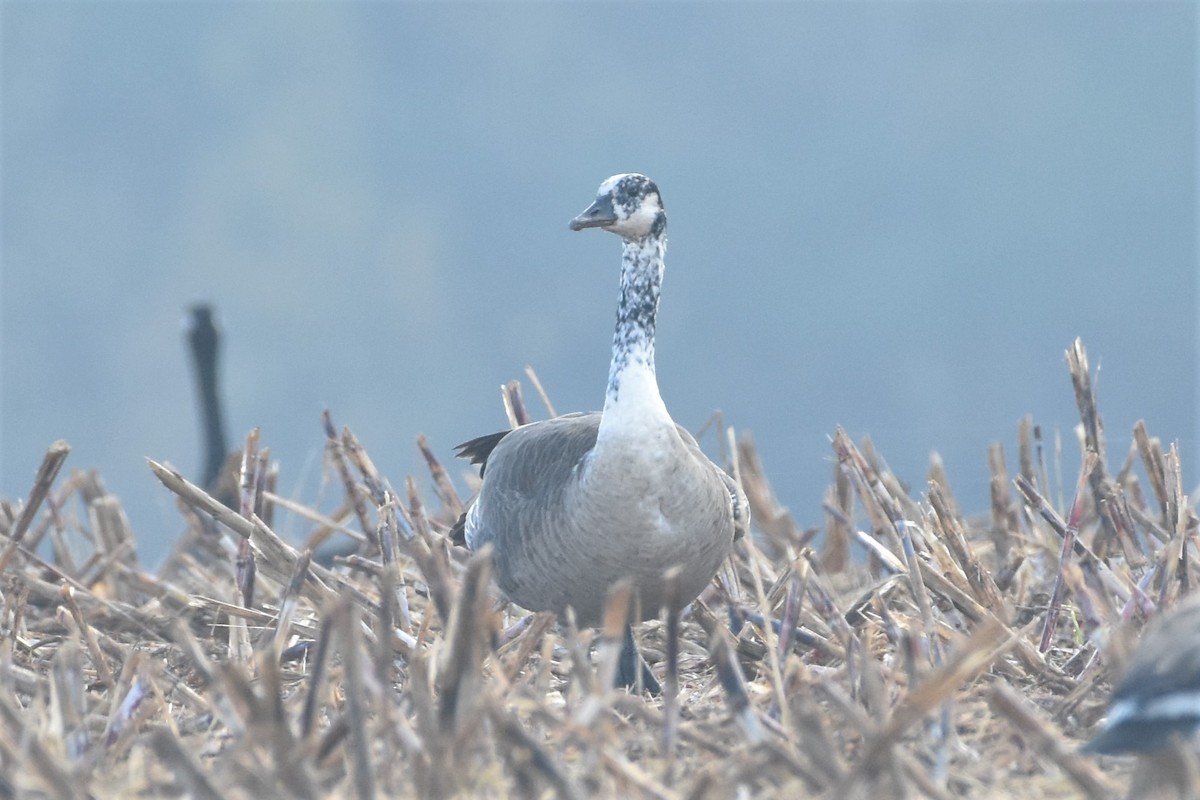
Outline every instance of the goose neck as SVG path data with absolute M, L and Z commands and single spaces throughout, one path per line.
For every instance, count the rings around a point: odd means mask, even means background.
M 666 412 L 659 394 L 655 373 L 655 325 L 664 271 L 665 237 L 648 236 L 644 240 L 625 240 L 612 358 L 605 404 L 605 418 L 621 416 L 622 410 L 646 415 L 646 410 Z

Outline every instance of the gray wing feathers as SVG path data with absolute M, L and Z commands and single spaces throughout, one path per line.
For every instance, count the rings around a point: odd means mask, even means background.
M 600 417 L 599 412 L 571 414 L 523 426 L 509 432 L 490 453 L 487 460 L 487 478 L 479 497 L 468 512 L 466 524 L 466 543 L 473 550 L 495 539 L 498 532 L 526 531 L 535 526 L 564 502 L 564 495 L 577 467 L 595 445 Z
M 676 429 L 695 460 L 708 464 L 724 485 L 729 495 L 730 504 L 729 509 L 729 514 L 733 522 L 733 541 L 738 540 L 749 532 L 750 518 L 750 510 L 748 501 L 739 484 L 724 470 L 719 467 L 708 458 L 701 449 L 693 436 L 683 427 L 677 424 Z

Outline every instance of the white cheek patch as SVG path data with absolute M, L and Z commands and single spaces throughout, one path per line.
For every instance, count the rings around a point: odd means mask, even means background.
M 617 208 L 618 221 L 606 227 L 612 232 L 622 235 L 627 235 L 638 238 L 645 236 L 651 231 L 661 210 L 657 203 L 643 203 L 627 216 L 620 216 L 624 213 L 622 209 Z
M 637 228 L 648 230 L 653 224 L 659 210 L 656 204 L 644 203 L 629 217 L 629 223 Z

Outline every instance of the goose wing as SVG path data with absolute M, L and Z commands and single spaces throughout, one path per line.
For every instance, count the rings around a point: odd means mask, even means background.
M 729 513 L 733 522 L 733 541 L 740 539 L 749 531 L 750 511 L 747 499 L 739 484 L 724 470 L 711 461 L 701 449 L 695 439 L 687 429 L 677 424 L 676 429 L 692 458 L 698 462 L 709 466 L 714 474 L 723 484 L 730 497 Z
M 560 493 L 576 473 L 576 468 L 595 444 L 600 418 L 600 412 L 581 412 L 475 438 L 456 446 L 456 455 L 480 467 L 480 477 L 485 476 L 489 459 L 504 440 L 512 434 L 517 435 L 505 448 L 512 456 L 504 456 L 504 475 L 493 476 L 493 482 L 504 484 L 496 488 L 498 495 L 516 500 L 508 514 L 503 507 L 483 521 L 478 518 L 470 525 L 472 542 L 477 528 L 516 524 L 522 530 L 522 521 L 512 517 L 528 505 L 534 509 L 543 508 L 552 493 Z M 676 425 L 676 429 L 690 456 L 698 462 L 709 466 L 713 475 L 723 483 L 730 499 L 729 513 L 733 522 L 734 542 L 749 531 L 750 509 L 744 493 L 736 481 L 707 457 L 687 428 Z M 451 541 L 461 546 L 467 543 L 468 519 L 476 509 L 473 503 L 457 520 L 450 532 Z
M 575 474 L 575 468 L 595 446 L 601 412 L 578 412 L 475 438 L 457 446 L 456 455 L 480 467 L 480 477 L 488 476 L 484 491 L 490 498 L 484 506 L 477 497 L 455 523 L 450 532 L 451 542 L 474 549 L 493 538 L 498 530 L 525 530 L 536 517 L 545 517 L 545 509 L 560 501 L 567 484 Z M 489 471 L 490 464 L 498 465 Z

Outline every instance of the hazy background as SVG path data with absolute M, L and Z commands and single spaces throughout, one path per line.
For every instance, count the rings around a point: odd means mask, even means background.
M 608 174 L 641 170 L 659 182 L 670 217 L 671 246 L 659 328 L 659 383 L 676 420 L 695 430 L 719 407 L 728 423 L 754 431 L 777 490 L 802 525 L 819 524 L 835 425 L 872 437 L 894 468 L 920 491 L 931 450 L 942 453 L 959 498 L 970 511 L 987 508 L 986 444 L 1001 439 L 1014 463 L 1016 421 L 1027 412 L 1074 450 L 1075 407 L 1062 351 L 1079 334 L 1089 349 L 1112 447 L 1119 454 L 1140 417 L 1156 436 L 1181 442 L 1190 489 L 1197 450 L 1197 9 L 1192 3 L 467 4 L 23 3 L 1 4 L 0 496 L 24 498 L 46 445 L 62 436 L 73 446 L 68 468 L 96 468 L 124 504 L 152 560 L 182 528 L 172 498 L 144 466 L 147 455 L 198 474 L 202 452 L 181 322 L 193 301 L 214 302 L 225 333 L 223 392 L 234 442 L 257 424 L 283 469 L 282 491 L 309 502 L 338 490 L 321 486 L 322 408 L 355 430 L 394 485 L 413 472 L 428 486 L 412 441 L 422 431 L 446 460 L 457 442 L 504 426 L 497 387 L 534 364 L 560 411 L 598 408 L 604 396 L 620 247 L 613 236 L 566 229 Z

